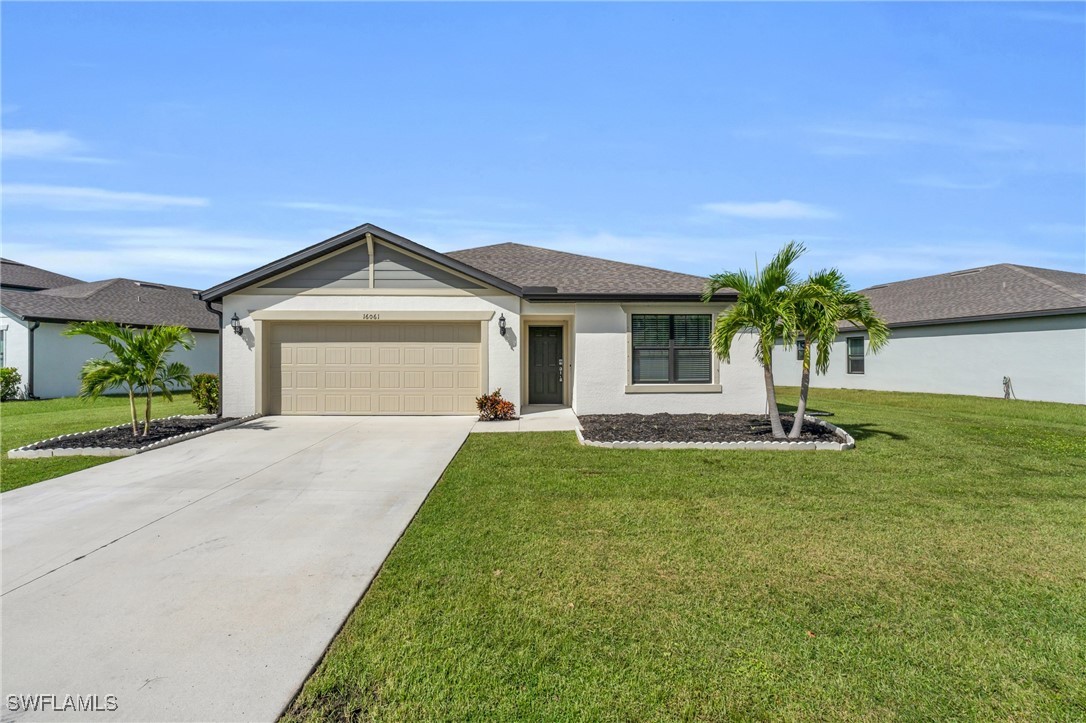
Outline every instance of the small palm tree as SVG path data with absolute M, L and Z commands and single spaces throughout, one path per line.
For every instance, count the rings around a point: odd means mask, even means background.
M 800 437 L 807 406 L 810 380 L 812 346 L 815 347 L 815 369 L 817 374 L 825 374 L 830 364 L 830 351 L 837 336 L 839 322 L 849 322 L 868 331 L 870 352 L 876 353 L 887 343 L 890 335 L 889 327 L 875 312 L 867 296 L 852 290 L 841 272 L 835 268 L 812 273 L 803 285 L 809 287 L 796 303 L 796 332 L 804 337 L 804 343 L 799 401 L 789 436 L 792 440 Z M 790 343 L 786 337 L 786 348 Z
M 128 394 L 133 437 L 139 434 L 135 397 L 138 392 L 146 395 L 143 436 L 149 434 L 153 395 L 157 390 L 168 400 L 172 400 L 172 390 L 190 382 L 190 370 L 182 363 L 169 361 L 169 355 L 178 347 L 190 350 L 195 345 L 192 336 L 185 326 L 155 326 L 139 332 L 130 327 L 110 322 L 93 321 L 72 323 L 63 333 L 68 336 L 88 336 L 107 348 L 111 356 L 86 361 L 80 373 L 81 397 L 93 399 L 114 389 L 124 389 Z
M 729 362 L 731 349 L 735 336 L 747 330 L 755 330 L 759 337 L 754 358 L 762 365 L 766 390 L 767 404 L 773 436 L 784 439 L 785 434 L 776 402 L 772 363 L 774 346 L 778 338 L 794 340 L 796 333 L 796 304 L 815 294 L 817 289 L 798 283 L 798 275 L 791 267 L 806 250 L 802 244 L 790 241 L 762 270 L 726 272 L 711 276 L 704 291 L 703 300 L 709 302 L 717 291 L 727 288 L 734 289 L 738 294 L 737 303 L 725 312 L 719 315 L 711 336 L 711 345 L 719 358 Z
M 91 400 L 116 389 L 124 389 L 128 394 L 131 426 L 133 437 L 138 434 L 135 396 L 139 381 L 138 366 L 134 353 L 135 334 L 131 328 L 111 322 L 73 322 L 63 333 L 67 336 L 88 336 L 108 349 L 113 358 L 97 358 L 88 360 L 83 366 L 80 373 L 80 397 Z
M 172 401 L 172 388 L 178 388 L 191 382 L 191 370 L 182 363 L 169 361 L 168 356 L 178 347 L 188 350 L 193 348 L 194 340 L 189 330 L 183 326 L 154 326 L 137 335 L 135 347 L 139 371 L 139 384 L 146 396 L 143 436 L 148 436 L 150 426 L 153 396 L 156 391 L 160 392 L 167 401 Z

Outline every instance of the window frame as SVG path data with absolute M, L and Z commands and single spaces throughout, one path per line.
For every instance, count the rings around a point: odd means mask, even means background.
M 806 345 L 806 340 L 801 338 L 796 340 L 796 361 L 802 361 L 804 357 L 804 352 Z
M 865 374 L 865 338 L 862 336 L 850 336 L 846 338 L 846 370 L 848 374 L 862 375 Z M 853 354 L 852 347 L 854 341 L 859 341 L 861 350 L 859 354 Z M 858 371 L 854 367 L 854 362 L 858 362 Z
M 627 310 L 628 362 L 627 392 L 654 391 L 664 388 L 668 391 L 720 391 L 717 383 L 718 365 L 711 343 L 711 333 L 716 321 L 716 312 L 696 310 L 649 309 Z M 655 345 L 635 346 L 633 336 L 634 316 L 668 316 L 668 337 L 667 346 Z M 667 351 L 668 381 L 634 381 L 634 359 L 638 350 L 659 351 Z M 709 318 L 709 337 L 705 346 L 691 346 L 676 344 L 675 334 L 676 316 L 704 316 Z M 685 381 L 678 381 L 676 369 L 679 350 L 707 351 L 709 355 L 709 374 L 707 380 Z

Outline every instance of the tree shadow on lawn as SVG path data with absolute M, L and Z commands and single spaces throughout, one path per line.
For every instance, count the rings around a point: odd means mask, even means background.
M 907 441 L 909 436 L 879 428 L 877 425 L 869 423 L 846 423 L 839 426 L 850 434 L 855 440 L 860 441 L 877 436 L 883 436 L 898 441 Z M 797 408 L 794 404 L 778 403 L 778 409 L 783 414 L 794 414 Z M 808 408 L 807 413 L 812 414 L 817 413 L 825 418 L 834 416 L 832 412 L 825 410 Z

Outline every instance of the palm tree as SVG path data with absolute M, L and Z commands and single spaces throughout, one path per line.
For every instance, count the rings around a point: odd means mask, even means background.
M 718 357 L 725 361 L 730 361 L 731 347 L 736 336 L 746 330 L 755 330 L 759 337 L 754 358 L 762 365 L 766 390 L 767 404 L 773 436 L 784 439 L 785 434 L 776 403 L 772 364 L 774 346 L 778 338 L 784 338 L 788 344 L 796 336 L 796 304 L 813 295 L 818 290 L 800 283 L 792 265 L 806 250 L 804 246 L 793 241 L 782 248 L 764 268 L 753 273 L 743 270 L 712 275 L 706 285 L 702 301 L 710 302 L 717 291 L 727 288 L 733 289 L 739 294 L 736 304 L 719 316 L 711 335 L 711 344 Z
M 172 401 L 172 386 L 179 387 L 190 382 L 191 372 L 187 366 L 179 362 L 172 362 L 167 358 L 179 346 L 184 349 L 193 349 L 194 341 L 188 328 L 181 326 L 155 326 L 145 330 L 136 337 L 135 347 L 139 372 L 139 384 L 146 396 L 143 436 L 147 436 L 149 432 L 154 391 L 160 392 L 167 401 Z
M 800 437 L 807 405 L 810 379 L 812 345 L 816 348 L 815 370 L 819 375 L 827 372 L 830 360 L 830 351 L 837 336 L 839 322 L 849 322 L 868 331 L 869 351 L 876 353 L 887 343 L 890 334 L 889 327 L 875 312 L 867 296 L 852 290 L 841 272 L 834 268 L 811 274 L 803 285 L 810 288 L 796 304 L 796 330 L 804 339 L 800 394 L 793 424 L 788 436 L 792 440 Z
M 114 389 L 124 388 L 128 394 L 133 437 L 139 434 L 135 398 L 137 391 L 146 394 L 143 437 L 149 434 L 153 395 L 157 390 L 168 400 L 172 400 L 172 389 L 190 382 L 190 370 L 182 363 L 169 361 L 168 356 L 179 346 L 185 349 L 192 349 L 195 343 L 189 330 L 183 326 L 157 326 L 138 332 L 130 327 L 110 322 L 91 321 L 72 323 L 63 333 L 68 336 L 88 336 L 109 350 L 111 357 L 96 358 L 86 362 L 80 372 L 81 396 L 92 400 Z
M 114 389 L 125 389 L 129 399 L 131 427 L 133 436 L 138 435 L 135 395 L 139 382 L 138 365 L 133 352 L 135 335 L 131 328 L 111 322 L 90 321 L 73 323 L 63 333 L 67 336 L 87 335 L 108 349 L 113 358 L 95 358 L 87 361 L 80 371 L 80 396 L 91 401 Z

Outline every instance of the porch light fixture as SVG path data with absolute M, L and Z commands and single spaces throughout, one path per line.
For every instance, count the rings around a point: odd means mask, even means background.
M 238 316 L 235 312 L 230 320 L 231 327 L 235 334 L 242 335 L 244 330 L 241 325 L 240 320 Z
M 502 336 L 505 336 L 507 329 L 506 324 L 506 320 L 504 314 L 500 315 L 498 322 L 499 331 Z

